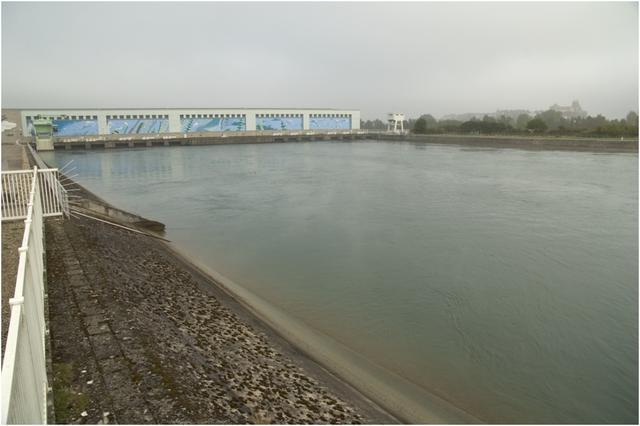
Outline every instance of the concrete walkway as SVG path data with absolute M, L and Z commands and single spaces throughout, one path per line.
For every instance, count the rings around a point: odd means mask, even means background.
M 17 170 L 29 169 L 30 168 L 28 159 L 26 153 L 25 147 L 21 145 L 2 143 L 1 147 L 2 161 L 2 171 Z
M 47 222 L 47 264 L 54 377 L 54 401 L 56 413 L 56 423 L 85 423 L 94 424 L 120 421 L 128 423 L 158 423 L 140 391 L 136 389 L 132 380 L 134 375 L 125 361 L 123 349 L 110 326 L 110 320 L 118 320 L 108 315 L 100 303 L 96 291 L 100 281 L 86 275 L 79 261 L 73 244 L 65 232 L 62 218 Z

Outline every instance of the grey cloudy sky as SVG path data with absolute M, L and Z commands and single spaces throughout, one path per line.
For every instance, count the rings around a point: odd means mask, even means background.
M 638 3 L 143 3 L 2 3 L 2 106 L 7 107 L 328 107 L 361 109 L 364 120 L 383 116 L 388 111 L 402 111 L 413 117 L 426 112 L 439 117 L 447 113 L 492 112 L 498 109 L 545 109 L 553 103 L 568 104 L 576 98 L 589 113 L 618 117 L 638 108 Z

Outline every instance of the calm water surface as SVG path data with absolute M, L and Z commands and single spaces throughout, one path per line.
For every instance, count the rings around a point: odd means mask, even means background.
M 320 142 L 287 144 L 157 148 L 136 150 L 56 152 L 45 155 L 45 160 L 60 166 L 73 159 L 81 183 L 117 206 L 166 223 L 168 237 L 204 263 L 317 330 L 327 334 L 371 360 L 488 422 L 546 422 L 637 423 L 638 405 L 638 156 L 629 154 L 504 150 L 378 142 Z

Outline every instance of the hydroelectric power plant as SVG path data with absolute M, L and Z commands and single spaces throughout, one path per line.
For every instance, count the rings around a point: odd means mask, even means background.
M 360 111 L 336 109 L 250 109 L 241 108 L 237 109 L 74 109 L 54 110 L 34 109 L 21 111 L 21 122 L 24 136 L 36 136 L 38 150 L 50 150 L 61 147 L 98 146 L 106 148 L 134 145 L 134 139 L 147 146 L 158 144 L 168 145 L 173 144 L 185 145 L 214 143 L 219 137 L 232 137 L 237 142 L 274 142 L 276 137 L 316 137 L 324 135 L 328 138 L 354 134 L 360 129 Z

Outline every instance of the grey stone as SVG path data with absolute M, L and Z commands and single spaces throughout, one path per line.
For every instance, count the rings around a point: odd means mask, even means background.
M 110 357 L 111 356 L 117 356 L 121 354 L 120 350 L 115 339 L 109 332 L 105 334 L 101 334 L 93 335 L 89 336 L 97 360 L 102 360 Z

